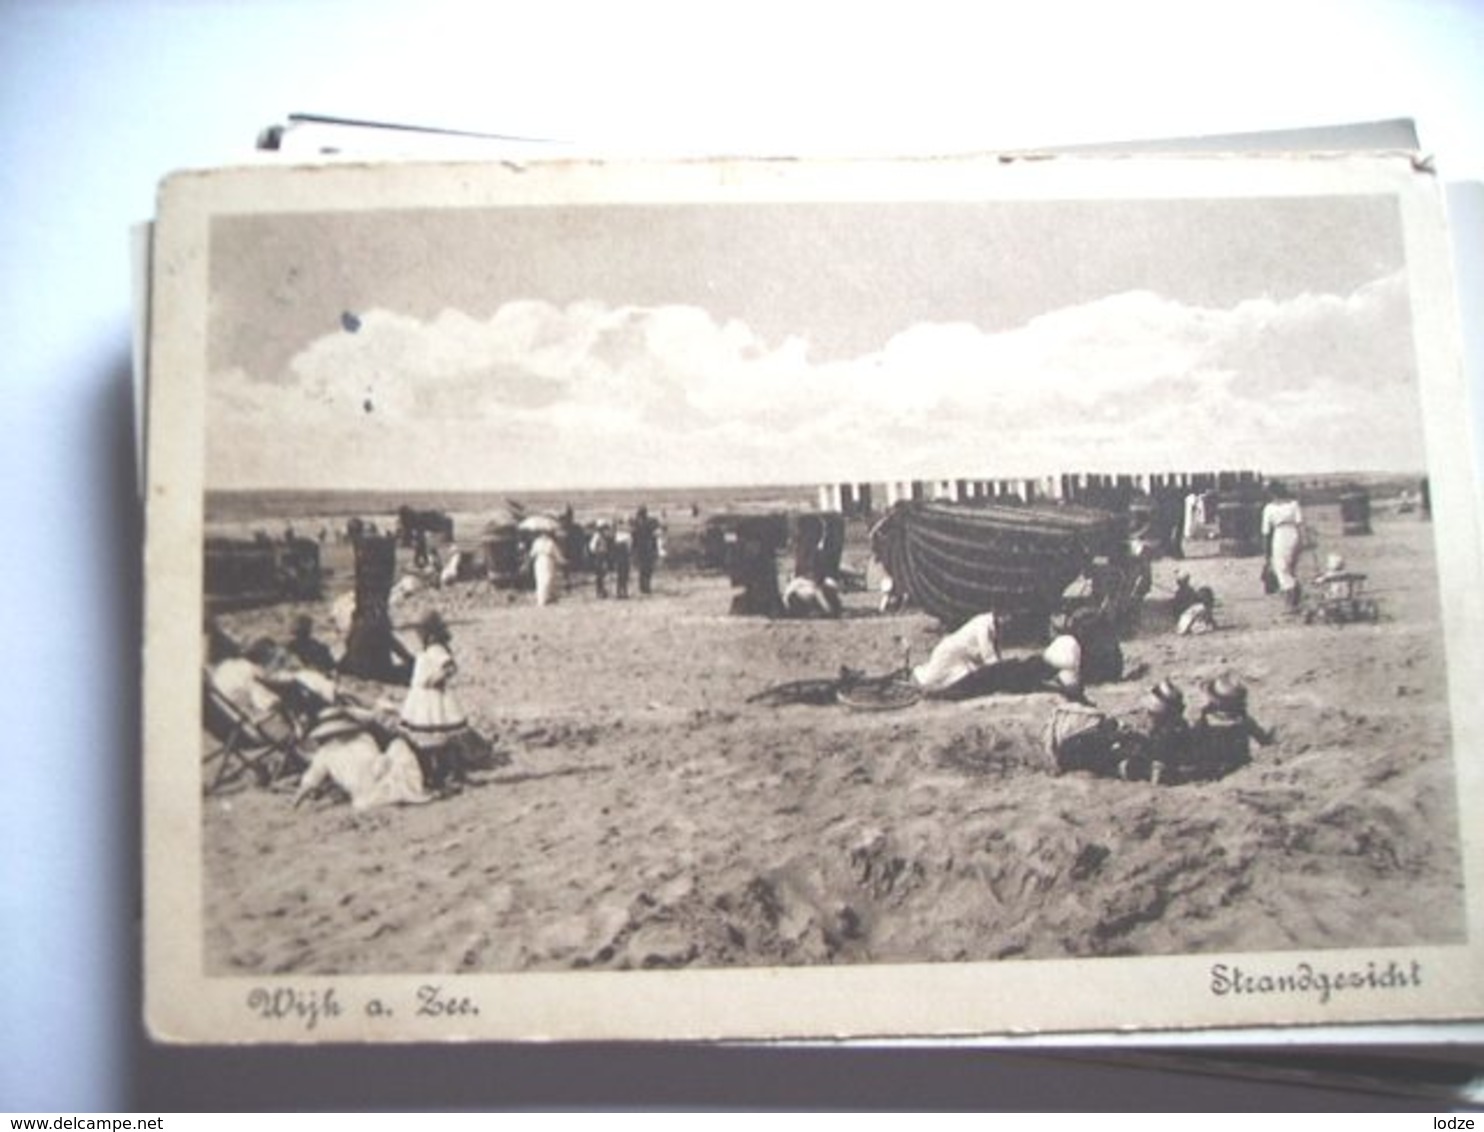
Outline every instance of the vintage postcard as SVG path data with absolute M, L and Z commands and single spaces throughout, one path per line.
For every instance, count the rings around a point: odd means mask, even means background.
M 154 247 L 147 478 L 145 715 L 146 1011 L 151 1034 L 168 1041 L 733 1039 L 1055 1034 L 1481 1018 L 1481 534 L 1440 187 L 1406 155 L 1273 157 L 326 164 L 181 173 L 162 187 Z

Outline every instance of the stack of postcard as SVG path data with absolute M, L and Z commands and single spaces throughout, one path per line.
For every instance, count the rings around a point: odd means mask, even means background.
M 1431 1040 L 1475 1037 L 1484 1010 L 1481 660 L 1481 524 L 1443 192 L 1431 167 L 1407 148 L 834 159 L 297 159 L 177 174 L 162 185 L 152 247 L 146 466 L 146 1012 L 161 1041 L 1016 1039 L 1120 1048 L 1289 1027 L 1330 1040 L 1420 1023 Z

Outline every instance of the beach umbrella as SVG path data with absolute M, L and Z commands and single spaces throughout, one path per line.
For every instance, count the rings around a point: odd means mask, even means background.
M 560 529 L 560 523 L 549 515 L 529 515 L 518 523 L 518 528 L 521 532 L 556 534 Z

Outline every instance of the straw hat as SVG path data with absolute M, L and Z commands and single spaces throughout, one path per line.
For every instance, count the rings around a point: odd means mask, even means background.
M 1177 714 L 1183 712 L 1185 704 L 1183 694 L 1167 677 L 1149 689 L 1144 700 L 1145 707 L 1152 713 L 1160 715 Z
M 1338 553 L 1331 553 L 1326 557 L 1325 564 L 1325 572 L 1331 574 L 1339 573 L 1344 571 L 1346 567 L 1345 559 Z
M 1241 681 L 1229 674 L 1223 674 L 1205 684 L 1205 692 L 1218 710 L 1237 711 L 1245 710 L 1247 695 L 1247 689 Z
M 364 730 L 363 726 L 343 708 L 333 707 L 321 713 L 308 734 L 308 738 L 317 744 L 359 733 Z

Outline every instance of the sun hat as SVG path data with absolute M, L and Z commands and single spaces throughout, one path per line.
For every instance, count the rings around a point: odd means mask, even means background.
M 1344 558 L 1339 553 L 1331 553 L 1326 557 L 1325 564 L 1325 572 L 1332 574 L 1339 573 L 1345 570 L 1346 566 Z
M 332 707 L 319 714 L 307 737 L 316 744 L 362 732 L 365 728 L 348 711 L 338 707 Z
M 1242 682 L 1230 674 L 1224 673 L 1213 680 L 1206 682 L 1205 691 L 1214 706 L 1221 710 L 1238 711 L 1246 710 L 1247 689 Z
M 1167 677 L 1151 687 L 1146 694 L 1144 704 L 1150 711 L 1162 715 L 1183 712 L 1185 701 L 1182 693 Z

